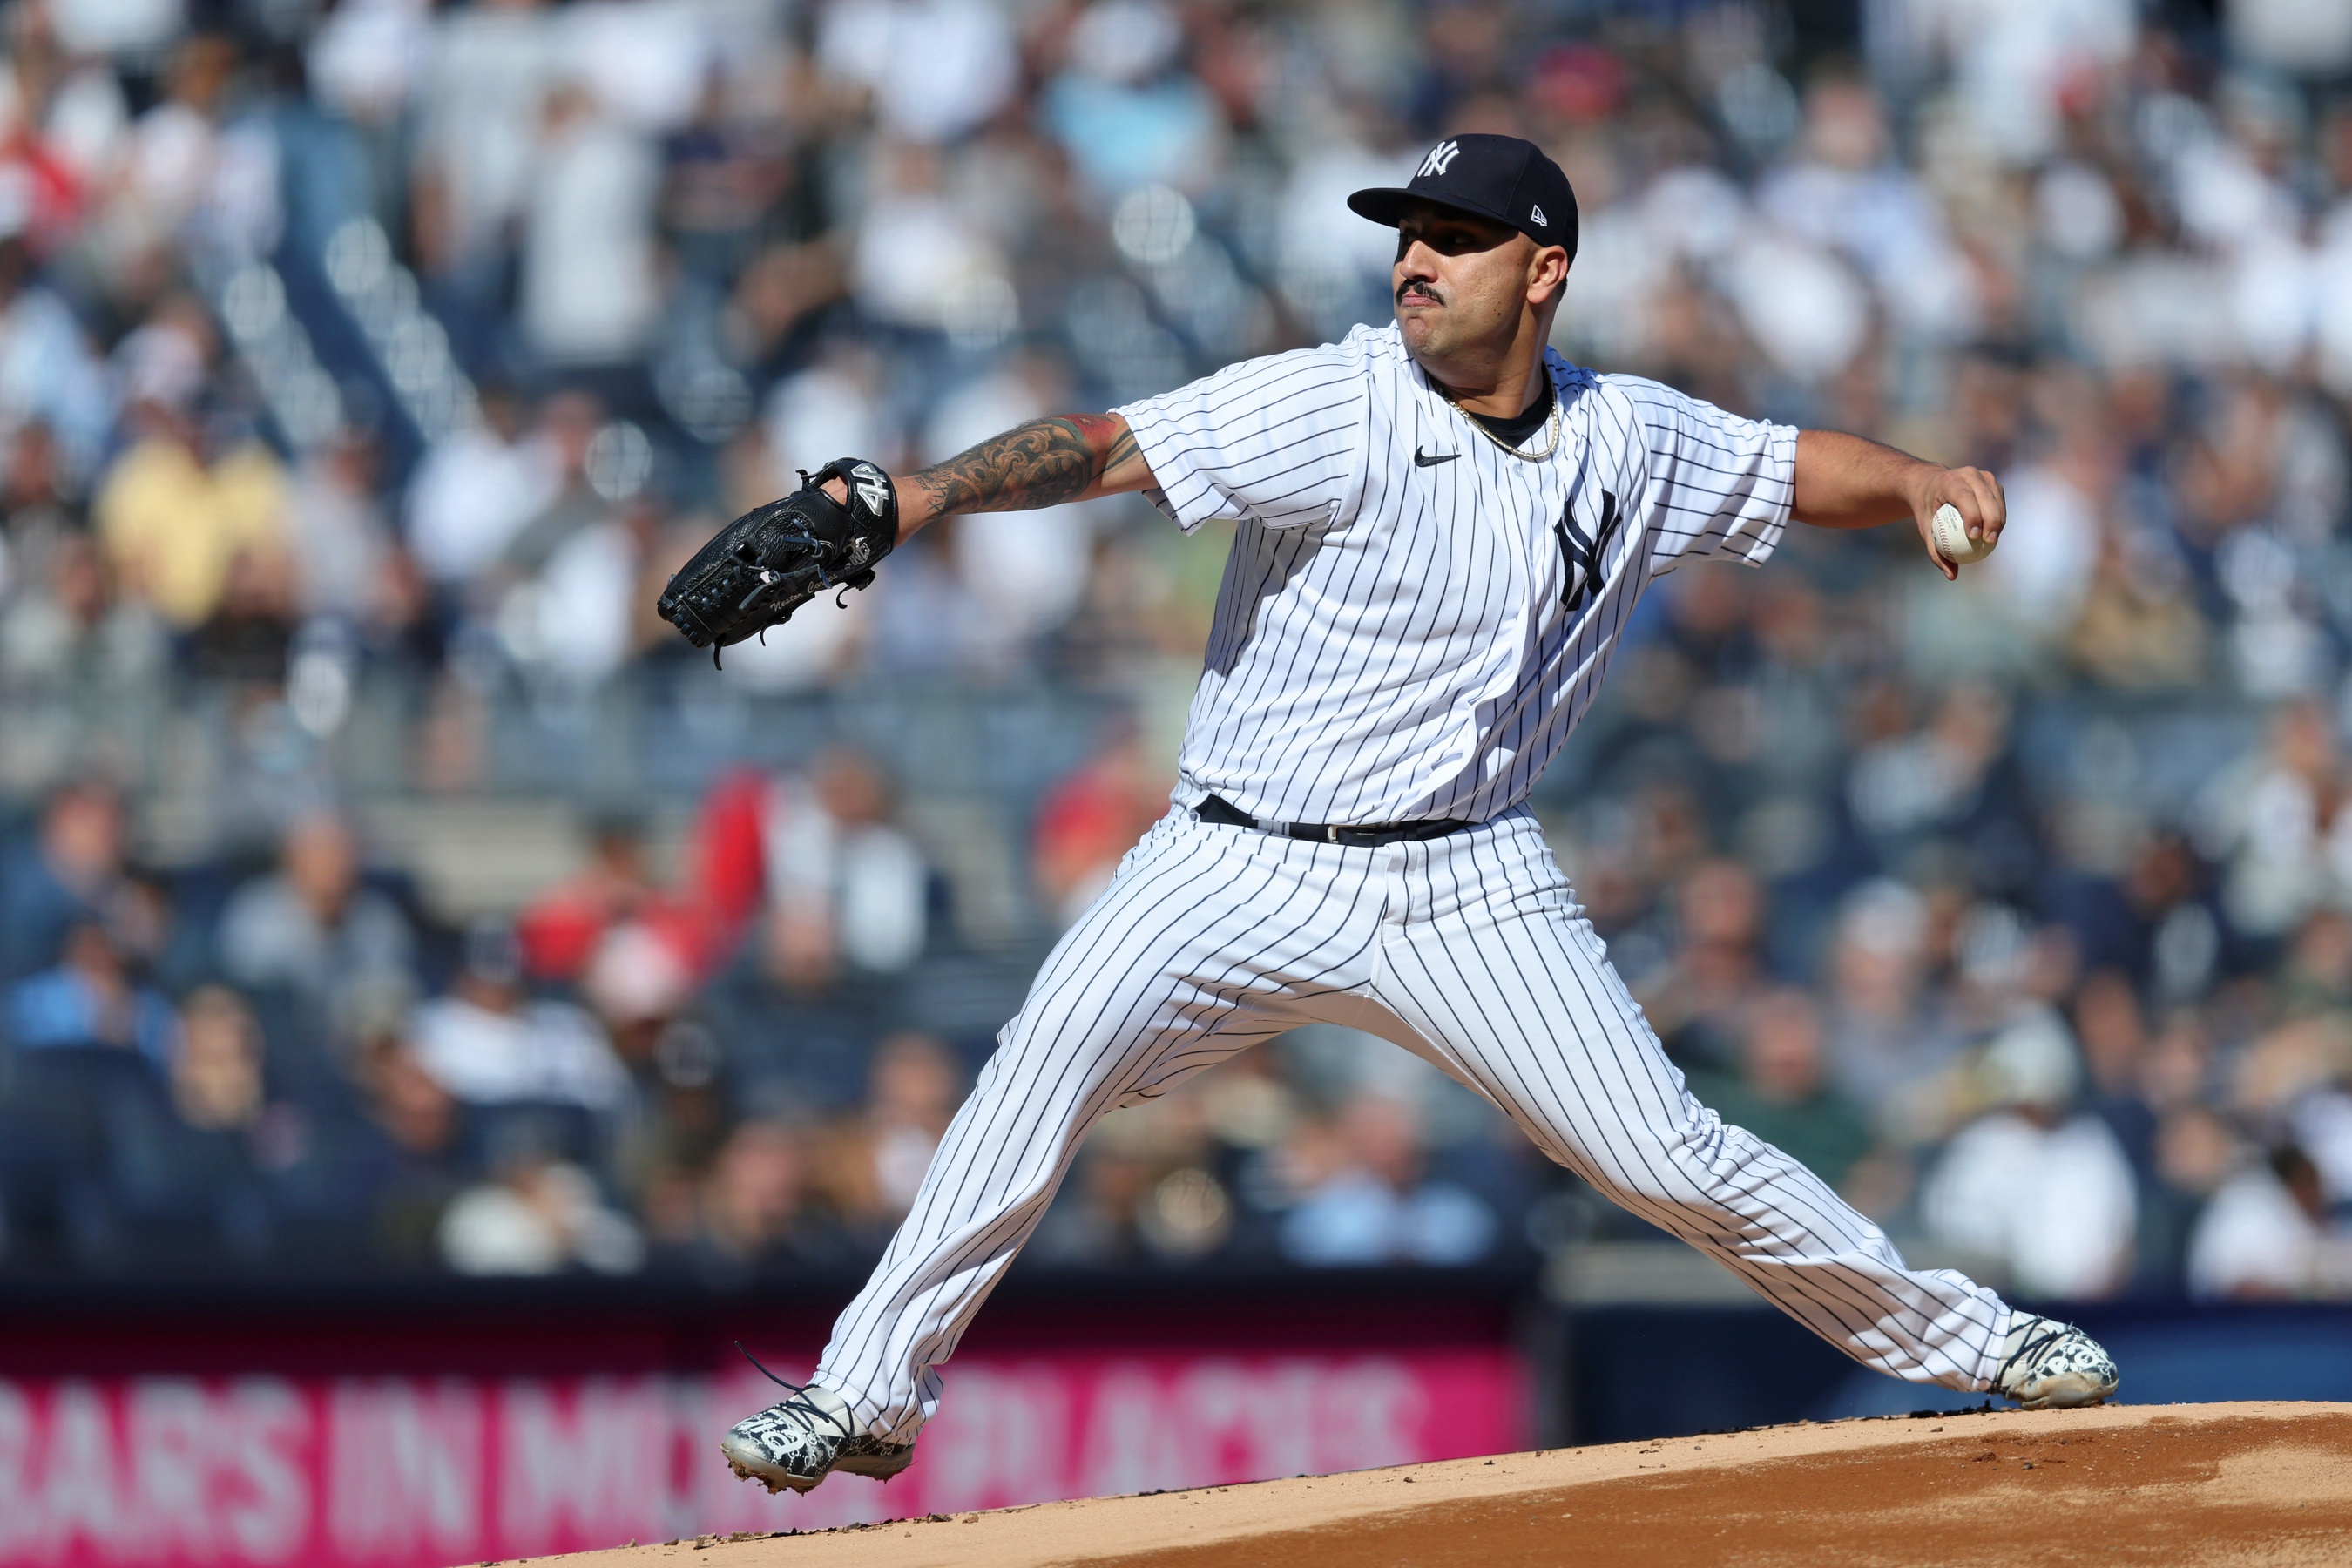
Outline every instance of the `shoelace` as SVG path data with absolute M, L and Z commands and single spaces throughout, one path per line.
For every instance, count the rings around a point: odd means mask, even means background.
M 1995 1386 L 2005 1391 L 2008 1385 L 2011 1371 L 2022 1363 L 2028 1374 L 2035 1370 L 2039 1355 L 2072 1331 L 2072 1326 L 2046 1320 L 2050 1326 L 2043 1330 L 2030 1333 L 2017 1351 L 2006 1359 L 1996 1379 Z
M 773 1383 L 788 1391 L 793 1396 L 773 1407 L 793 1413 L 805 1429 L 814 1434 L 817 1420 L 838 1429 L 844 1441 L 854 1436 L 854 1430 L 848 1424 L 816 1406 L 804 1396 L 812 1384 L 795 1384 L 775 1373 L 738 1342 L 734 1342 L 736 1348 L 752 1365 Z

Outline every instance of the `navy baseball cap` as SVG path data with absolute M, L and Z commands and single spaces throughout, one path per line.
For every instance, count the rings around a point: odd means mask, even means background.
M 1532 142 L 1518 138 L 1494 134 L 1465 134 L 1444 139 L 1427 152 L 1407 186 L 1359 189 L 1348 198 L 1349 207 L 1361 217 L 1396 227 L 1408 200 L 1422 199 L 1492 219 L 1522 232 L 1540 246 L 1562 245 L 1572 262 L 1578 246 L 1578 213 L 1572 188 L 1560 167 Z

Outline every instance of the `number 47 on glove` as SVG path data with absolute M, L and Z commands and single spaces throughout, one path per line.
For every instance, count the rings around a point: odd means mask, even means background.
M 801 489 L 740 515 L 712 538 L 672 577 L 657 602 L 656 610 L 696 647 L 712 647 L 716 667 L 719 650 L 788 620 L 795 610 L 823 591 L 863 589 L 873 581 L 875 565 L 891 552 L 898 536 L 898 503 L 894 484 L 878 466 L 862 459 L 843 458 L 813 473 L 803 470 Z M 822 486 L 836 478 L 845 485 L 846 500 L 836 501 Z

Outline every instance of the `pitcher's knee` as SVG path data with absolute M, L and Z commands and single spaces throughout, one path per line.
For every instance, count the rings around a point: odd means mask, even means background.
M 1741 1130 L 1723 1123 L 1714 1111 L 1687 1100 L 1683 1113 L 1664 1126 L 1634 1126 L 1612 1144 L 1604 1188 L 1616 1202 L 1630 1207 L 1658 1205 L 1711 1217 L 1725 1212 L 1728 1196 L 1740 1185 L 1739 1173 L 1767 1147 Z

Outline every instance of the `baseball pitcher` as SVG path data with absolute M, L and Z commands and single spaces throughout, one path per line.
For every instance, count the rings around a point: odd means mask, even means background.
M 1764 562 L 1790 521 L 1844 530 L 1909 519 L 1947 578 L 1999 538 L 2005 501 L 1991 474 L 1934 465 L 1857 437 L 1741 419 L 1651 381 L 1574 367 L 1546 345 L 1577 247 L 1576 200 L 1560 168 L 1527 141 L 1465 133 L 1432 148 L 1407 186 L 1356 192 L 1353 211 L 1397 230 L 1393 324 L 1247 363 L 1107 414 L 1041 418 L 908 477 L 845 458 L 727 529 L 673 580 L 660 607 L 698 647 L 740 641 L 821 593 L 863 586 L 896 542 L 938 517 L 1139 491 L 1187 531 L 1217 519 L 1237 525 L 1168 814 L 1125 858 L 1111 884 L 1055 947 L 938 1151 L 918 1197 L 866 1287 L 840 1316 L 811 1383 L 729 1432 L 722 1451 L 740 1476 L 804 1491 L 835 1470 L 886 1478 L 906 1468 L 961 1334 L 1040 1219 L 1089 1128 L 1246 1047 L 1312 1021 L 1365 1029 L 1421 1055 L 1494 1102 L 1545 1152 L 1616 1203 L 1692 1244 L 1854 1360 L 1903 1379 L 2000 1394 L 2029 1406 L 2098 1404 L 2118 1385 L 2113 1361 L 2079 1329 L 2021 1312 L 1955 1271 L 1909 1269 L 1883 1233 L 1802 1165 L 1696 1102 L 1622 984 L 1524 801 L 1593 696 L 1639 597 L 1654 578 L 1696 558 Z

